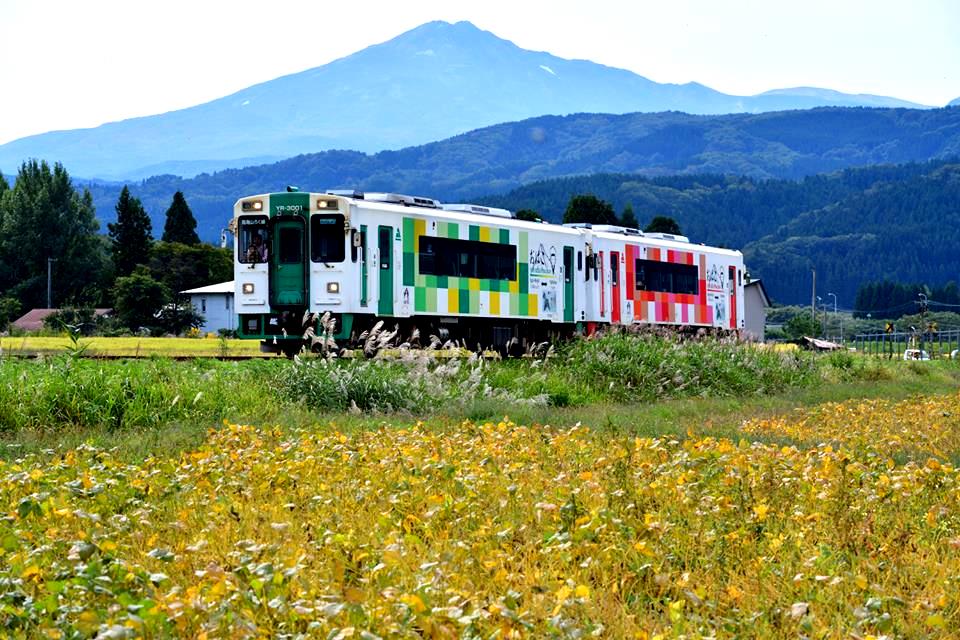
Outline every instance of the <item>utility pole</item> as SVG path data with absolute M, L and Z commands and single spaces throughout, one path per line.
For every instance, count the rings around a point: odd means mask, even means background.
M 52 310 L 52 264 L 58 260 L 53 258 L 48 258 L 47 261 L 48 271 L 47 276 L 47 308 Z
M 820 296 L 816 296 L 816 301 L 822 310 L 825 309 L 825 305 L 824 305 Z M 820 336 L 825 338 L 825 326 L 821 326 L 821 332 L 817 332 Z M 817 321 L 817 317 L 815 314 L 814 319 L 814 327 Z M 825 325 L 825 321 L 824 324 Z
M 811 317 L 815 326 L 816 320 L 816 300 L 818 299 L 816 295 L 816 270 L 811 268 L 812 274 L 812 286 L 811 309 Z
M 925 317 L 926 317 L 927 307 L 927 296 L 923 293 L 919 293 L 918 295 L 920 299 L 919 306 L 921 317 L 920 352 L 920 357 L 922 360 L 924 348 L 924 338 L 927 328 Z
M 837 296 L 833 293 L 828 293 L 828 296 L 832 296 L 833 297 L 834 307 L 834 316 L 836 319 L 837 313 Z

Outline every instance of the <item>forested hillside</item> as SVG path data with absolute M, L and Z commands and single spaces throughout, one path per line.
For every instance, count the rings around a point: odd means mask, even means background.
M 763 279 L 774 300 L 783 303 L 810 303 L 811 269 L 816 267 L 818 290 L 835 292 L 850 307 L 860 283 L 885 279 L 941 285 L 960 276 L 960 165 L 943 161 L 918 164 L 868 167 L 809 177 L 800 181 L 770 180 L 705 175 L 646 178 L 623 174 L 604 174 L 538 182 L 499 196 L 481 198 L 486 205 L 533 209 L 557 222 L 571 195 L 590 192 L 613 203 L 618 212 L 629 203 L 643 226 L 656 214 L 674 217 L 690 240 L 742 249 L 752 274 Z
M 541 179 L 604 172 L 622 172 L 648 176 L 711 173 L 745 175 L 757 178 L 797 178 L 853 166 L 905 162 L 960 156 L 960 108 L 925 110 L 846 108 L 823 108 L 814 110 L 719 116 L 695 116 L 679 113 L 613 115 L 605 114 L 580 114 L 564 117 L 549 116 L 493 126 L 430 144 L 370 155 L 353 151 L 334 151 L 298 156 L 278 163 L 202 175 L 190 180 L 164 175 L 130 186 L 131 193 L 141 199 L 156 223 L 175 191 L 183 191 L 198 220 L 198 232 L 203 239 L 214 240 L 231 215 L 232 202 L 244 195 L 280 190 L 292 183 L 303 189 L 352 188 L 376 191 L 394 191 L 434 197 L 449 202 L 503 192 Z M 91 188 L 99 217 L 107 222 L 122 185 L 93 184 Z

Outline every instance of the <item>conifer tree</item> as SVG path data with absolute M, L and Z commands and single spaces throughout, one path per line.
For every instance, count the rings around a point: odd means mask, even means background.
M 123 187 L 116 206 L 117 222 L 108 224 L 109 236 L 111 240 L 111 252 L 114 264 L 116 277 L 128 277 L 137 265 L 148 263 L 152 240 L 152 226 L 150 220 L 139 199 L 130 196 L 128 186 Z
M 639 229 L 639 222 L 635 214 L 631 203 L 626 203 L 620 217 L 620 225 L 627 228 L 635 229 Z
M 181 191 L 177 191 L 174 195 L 172 202 L 166 213 L 166 220 L 162 238 L 162 242 L 175 242 L 190 245 L 200 244 L 200 240 L 196 232 L 197 223 Z

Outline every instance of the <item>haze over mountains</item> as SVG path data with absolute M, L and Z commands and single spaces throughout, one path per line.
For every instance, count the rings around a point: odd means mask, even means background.
M 693 114 L 752 113 L 826 106 L 923 107 L 910 102 L 881 96 L 853 95 L 817 88 L 776 89 L 753 96 L 730 96 L 698 83 L 660 84 L 632 72 L 580 60 L 567 60 L 542 52 L 527 51 L 469 23 L 430 22 L 382 43 L 322 66 L 272 80 L 195 107 L 83 129 L 45 133 L 0 145 L 0 170 L 12 174 L 24 159 L 33 157 L 62 162 L 74 176 L 129 180 L 165 173 L 189 176 L 228 167 L 241 167 L 328 149 L 348 149 L 369 152 L 425 143 L 494 124 L 550 114 L 681 111 Z

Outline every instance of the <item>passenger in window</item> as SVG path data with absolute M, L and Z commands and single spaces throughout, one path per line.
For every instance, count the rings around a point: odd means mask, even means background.
M 267 262 L 267 249 L 262 236 L 260 233 L 256 233 L 251 239 L 251 243 L 248 247 L 246 254 L 246 262 L 250 263 Z

